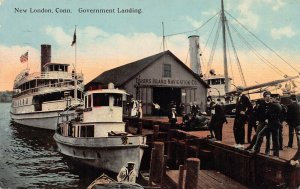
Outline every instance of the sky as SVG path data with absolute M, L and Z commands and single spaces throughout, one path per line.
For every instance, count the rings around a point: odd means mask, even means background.
M 0 90 L 12 90 L 13 82 L 16 75 L 26 68 L 27 64 L 20 63 L 20 56 L 28 51 L 29 55 L 28 65 L 31 73 L 40 71 L 40 44 L 48 44 L 52 45 L 52 62 L 67 63 L 74 66 L 75 58 L 75 48 L 71 46 L 74 30 L 76 25 L 77 70 L 83 73 L 87 83 L 106 70 L 144 58 L 163 51 L 162 45 L 163 33 L 162 21 L 164 25 L 164 33 L 166 37 L 165 43 L 166 49 L 172 52 L 183 62 L 189 66 L 188 35 L 200 35 L 200 42 L 202 71 L 206 73 L 209 62 L 218 75 L 223 73 L 221 34 L 216 43 L 216 48 L 213 48 L 213 42 L 216 37 L 218 16 L 214 16 L 221 10 L 221 0 L 110 0 L 0 0 Z M 231 37 L 234 44 L 234 49 L 229 35 L 227 41 L 228 45 L 229 71 L 235 85 L 241 85 L 240 74 L 233 49 L 237 53 L 247 85 L 255 84 L 283 78 L 283 75 L 296 76 L 300 70 L 300 26 L 299 22 L 300 14 L 300 0 L 224 0 L 227 22 L 230 29 Z M 107 13 L 91 13 L 92 9 L 106 9 Z M 123 8 L 134 10 L 132 13 L 122 13 Z M 36 10 L 51 10 L 45 13 L 37 13 Z M 299 79 L 294 82 L 300 86 Z M 136 10 L 141 10 L 140 14 Z M 263 41 L 264 45 L 258 40 Z

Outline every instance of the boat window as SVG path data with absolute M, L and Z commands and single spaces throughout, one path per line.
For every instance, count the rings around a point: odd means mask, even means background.
M 109 106 L 109 94 L 99 93 L 94 93 L 93 96 L 93 104 L 94 108 L 96 106 Z
M 225 79 L 221 79 L 221 84 L 225 84 Z
M 212 85 L 217 85 L 221 84 L 220 81 L 220 79 L 213 79 L 212 81 Z
M 112 94 L 112 95 L 114 99 L 114 101 L 113 106 L 117 106 L 122 107 L 122 94 Z
M 94 125 L 88 125 L 84 126 L 81 126 L 80 129 L 80 137 L 94 137 Z

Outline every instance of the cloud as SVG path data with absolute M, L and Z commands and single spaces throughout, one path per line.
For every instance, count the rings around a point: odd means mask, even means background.
M 257 16 L 251 9 L 252 6 L 254 2 L 252 1 L 247 0 L 243 0 L 238 6 L 238 10 L 240 11 L 241 17 L 240 16 L 239 21 L 245 25 L 247 25 L 253 28 L 256 28 L 258 24 L 259 20 L 258 14 Z
M 273 10 L 276 11 L 280 9 L 281 7 L 285 6 L 286 2 L 283 0 L 278 0 L 276 1 L 275 1 L 273 6 L 272 7 Z
M 270 5 L 272 8 L 272 10 L 277 11 L 281 8 L 285 6 L 287 2 L 285 1 L 287 0 L 260 0 L 264 3 L 270 4 Z
M 64 45 L 71 44 L 72 38 L 72 36 L 71 36 L 66 33 L 65 32 L 62 28 L 63 27 L 57 27 L 47 26 L 45 30 L 47 34 L 53 37 L 56 42 L 60 45 Z
M 277 39 L 281 39 L 283 37 L 291 38 L 292 37 L 295 35 L 296 35 L 296 33 L 290 26 L 286 26 L 286 27 L 279 28 L 275 28 L 271 29 L 271 34 L 272 38 Z
M 89 81 L 104 71 L 124 64 L 129 63 L 160 52 L 162 51 L 162 37 L 152 33 L 130 33 L 126 34 L 114 33 L 108 33 L 100 28 L 90 26 L 77 29 L 77 69 L 82 70 L 85 75 L 85 82 Z M 49 26 L 45 29 L 47 34 L 57 42 L 58 46 L 52 46 L 52 62 L 60 62 L 72 64 L 74 63 L 74 47 L 70 46 L 74 30 L 67 31 L 60 27 Z M 170 50 L 180 58 L 185 57 L 188 47 L 186 35 L 179 35 L 171 38 L 167 38 L 166 46 L 166 50 Z
M 202 15 L 207 16 L 213 16 L 218 13 L 217 12 L 217 11 L 213 9 L 209 10 L 202 12 Z
M 183 18 L 195 28 L 199 28 L 202 24 L 202 22 L 194 19 L 192 17 L 188 16 L 184 16 Z

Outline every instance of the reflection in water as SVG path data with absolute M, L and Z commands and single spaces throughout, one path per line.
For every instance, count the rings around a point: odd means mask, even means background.
M 11 104 L 0 103 L 0 184 L 0 188 L 79 188 L 85 188 L 97 177 L 102 173 L 95 171 L 76 169 L 73 164 L 56 151 L 56 145 L 53 139 L 53 131 L 32 128 L 13 124 L 10 120 L 9 109 Z

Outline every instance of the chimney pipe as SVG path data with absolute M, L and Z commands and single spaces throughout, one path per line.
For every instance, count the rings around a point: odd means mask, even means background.
M 41 47 L 41 72 L 45 71 L 44 66 L 47 63 L 51 62 L 51 45 L 46 44 L 42 44 Z
M 193 35 L 188 37 L 189 39 L 189 43 L 190 61 L 190 67 L 195 74 L 201 75 L 202 74 L 200 62 L 199 55 L 199 36 L 197 35 Z

